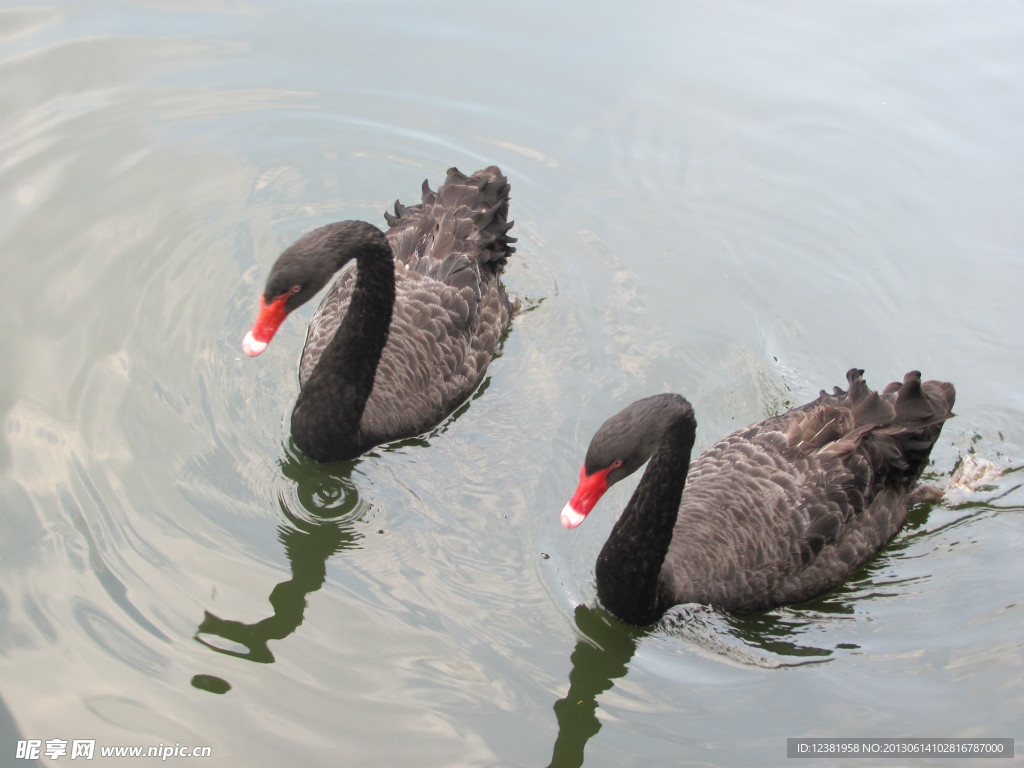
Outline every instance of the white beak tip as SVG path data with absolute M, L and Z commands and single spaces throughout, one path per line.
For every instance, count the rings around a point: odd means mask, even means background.
M 249 331 L 244 338 L 242 344 L 243 353 L 251 357 L 257 356 L 265 350 L 268 345 L 266 342 L 262 342 L 255 339 L 251 331 Z
M 571 504 L 567 503 L 561 512 L 561 523 L 565 528 L 570 529 L 577 527 L 584 521 L 586 515 L 579 512 L 572 508 Z

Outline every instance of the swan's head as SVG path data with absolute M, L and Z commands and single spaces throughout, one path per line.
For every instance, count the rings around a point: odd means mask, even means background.
M 275 265 L 268 279 L 264 293 L 261 297 L 257 317 L 252 327 L 243 339 L 242 348 L 247 355 L 255 356 L 264 351 L 288 314 L 314 296 L 328 280 L 332 274 L 292 250 L 303 241 L 301 240 L 284 252 Z
M 607 420 L 597 431 L 591 441 L 575 492 L 561 512 L 561 524 L 568 529 L 579 526 L 604 494 L 612 485 L 633 473 L 649 459 L 662 439 L 666 429 L 681 414 L 692 422 L 692 409 L 685 399 L 675 394 L 664 394 L 638 400 Z
M 354 248 L 360 247 L 362 239 L 377 237 L 382 241 L 384 236 L 378 229 L 360 222 L 341 222 L 321 227 L 306 234 L 286 249 L 276 261 L 267 280 L 256 320 L 242 342 L 243 352 L 252 357 L 263 352 L 288 314 L 315 296 L 326 284 L 335 272 L 351 258 Z M 364 229 L 371 232 L 365 235 Z

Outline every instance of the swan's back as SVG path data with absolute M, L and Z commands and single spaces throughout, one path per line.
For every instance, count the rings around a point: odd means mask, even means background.
M 921 380 L 916 370 L 879 393 L 868 389 L 860 369 L 848 372 L 849 390 L 824 393 L 813 402 L 741 430 L 719 441 L 693 462 L 660 582 L 668 603 L 701 602 L 732 611 L 753 611 L 809 599 L 838 586 L 893 538 L 906 519 L 917 482 L 945 420 L 950 417 L 955 394 L 952 384 Z
M 491 166 L 468 177 L 452 167 L 436 193 L 424 182 L 421 203 L 407 207 L 396 201 L 394 214 L 384 213 L 390 228 L 385 234 L 395 258 L 395 300 L 388 340 L 378 365 L 374 385 L 360 424 L 366 442 L 376 444 L 419 434 L 435 426 L 476 388 L 498 348 L 514 309 L 498 279 L 508 257 L 515 251 L 508 221 L 509 183 L 498 167 Z M 355 268 L 345 269 L 329 289 L 311 322 L 299 367 L 300 387 L 305 385 L 346 314 L 356 282 Z

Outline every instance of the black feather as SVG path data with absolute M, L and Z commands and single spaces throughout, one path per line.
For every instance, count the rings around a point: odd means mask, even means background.
M 815 401 L 740 430 L 717 442 L 690 464 L 695 424 L 689 404 L 677 395 L 662 395 L 635 402 L 605 423 L 593 437 L 584 470 L 588 475 L 617 457 L 631 471 L 650 458 L 645 474 L 602 550 L 596 571 L 598 594 L 605 607 L 626 621 L 649 624 L 675 603 L 699 602 L 734 611 L 755 611 L 809 599 L 836 588 L 894 537 L 906 519 L 918 480 L 955 400 L 954 386 L 940 381 L 921 382 L 918 371 L 876 393 L 868 388 L 858 368 L 848 372 L 849 390 L 822 394 Z
M 421 203 L 407 207 L 396 201 L 393 214 L 384 213 L 390 228 L 386 234 L 363 222 L 341 222 L 307 234 L 286 251 L 301 257 L 290 266 L 328 275 L 354 257 L 357 269 L 343 270 L 324 297 L 310 323 L 299 367 L 300 394 L 292 417 L 292 433 L 298 447 L 313 459 L 328 461 L 351 458 L 379 444 L 420 434 L 438 424 L 472 393 L 482 379 L 516 309 L 498 279 L 507 258 L 512 252 L 508 215 L 509 184 L 499 169 L 492 166 L 469 177 L 453 168 L 435 194 L 425 180 Z M 326 281 L 326 277 L 308 292 L 311 296 Z

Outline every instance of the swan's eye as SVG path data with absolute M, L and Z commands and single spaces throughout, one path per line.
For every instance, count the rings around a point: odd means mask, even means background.
M 299 293 L 302 289 L 301 285 L 296 284 L 292 286 L 289 290 L 290 294 L 295 294 Z
M 615 469 L 620 467 L 623 465 L 623 461 L 621 459 L 617 459 L 610 465 L 609 469 Z

